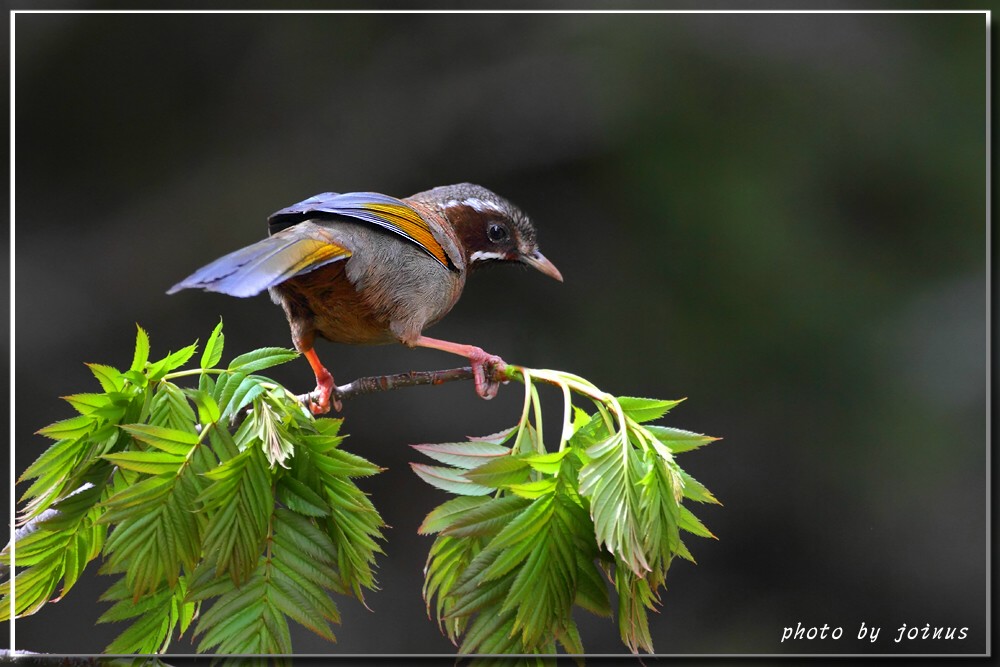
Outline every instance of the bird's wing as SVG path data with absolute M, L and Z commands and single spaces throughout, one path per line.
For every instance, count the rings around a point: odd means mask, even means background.
M 350 250 L 329 241 L 320 231 L 308 225 L 301 225 L 274 235 L 215 260 L 168 290 L 168 294 L 189 288 L 199 288 L 240 297 L 253 296 L 294 276 L 303 274 L 335 261 L 343 260 L 352 256 Z
M 272 233 L 282 230 L 306 220 L 334 216 L 343 216 L 381 227 L 415 244 L 448 269 L 455 268 L 447 253 L 432 232 L 428 223 L 412 208 L 400 200 L 379 193 L 362 192 L 341 194 L 335 193 L 323 193 L 278 211 L 271 215 L 268 222 Z

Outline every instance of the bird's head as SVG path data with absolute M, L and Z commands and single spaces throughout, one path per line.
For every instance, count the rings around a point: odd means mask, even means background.
M 464 183 L 455 185 L 439 187 L 422 194 L 421 198 L 425 197 L 439 208 L 458 235 L 468 266 L 472 268 L 493 262 L 517 262 L 531 267 L 550 277 L 562 282 L 563 278 L 558 269 L 539 251 L 535 229 L 527 215 L 507 200 L 478 185 Z

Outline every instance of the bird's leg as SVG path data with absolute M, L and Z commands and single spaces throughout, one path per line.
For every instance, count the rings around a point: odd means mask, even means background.
M 339 399 L 332 395 L 335 385 L 333 376 L 323 365 L 318 358 L 314 348 L 310 347 L 303 353 L 316 376 L 317 386 L 313 393 L 309 395 L 308 403 L 310 410 L 313 414 L 323 414 L 329 412 L 332 398 L 332 405 L 337 412 L 341 411 L 342 405 Z
M 412 345 L 435 349 L 448 352 L 468 358 L 473 371 L 476 392 L 482 398 L 488 400 L 496 396 L 499 390 L 499 382 L 493 377 L 493 373 L 486 374 L 486 366 L 502 370 L 506 365 L 503 359 L 498 356 L 487 353 L 479 347 L 451 342 L 432 338 L 420 335 L 413 341 Z

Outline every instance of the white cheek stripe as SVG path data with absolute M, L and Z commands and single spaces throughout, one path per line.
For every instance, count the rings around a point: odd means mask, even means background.
M 476 251 L 469 256 L 470 263 L 489 260 L 500 260 L 505 259 L 505 254 L 496 252 L 480 251 Z
M 478 212 L 482 212 L 486 210 L 490 210 L 502 213 L 504 212 L 503 208 L 492 202 L 473 197 L 462 200 L 453 199 L 444 203 L 444 208 L 448 208 L 458 206 L 467 206 Z

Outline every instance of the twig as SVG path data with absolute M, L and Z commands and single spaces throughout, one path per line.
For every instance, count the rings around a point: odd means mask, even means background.
M 335 396 L 341 400 L 349 400 L 360 395 L 393 390 L 404 387 L 427 385 L 438 385 L 453 381 L 470 380 L 474 378 L 472 368 L 466 367 L 434 371 L 411 371 L 406 373 L 378 376 L 371 376 L 359 378 L 347 384 L 335 387 L 334 392 Z
M 465 367 L 433 371 L 413 371 L 389 375 L 361 377 L 349 383 L 334 387 L 332 395 L 343 402 L 362 395 L 388 391 L 406 387 L 443 384 L 448 382 L 470 380 L 474 379 L 473 369 L 469 366 Z M 511 379 L 505 369 L 493 369 L 491 379 L 500 382 L 506 382 Z M 318 400 L 319 396 L 318 392 L 314 391 L 299 396 L 299 400 L 307 404 L 312 400 Z

